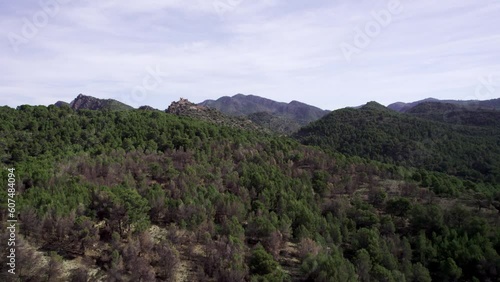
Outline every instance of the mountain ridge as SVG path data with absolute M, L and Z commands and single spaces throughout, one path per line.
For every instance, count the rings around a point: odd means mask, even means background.
M 289 103 L 279 102 L 266 98 L 254 95 L 237 94 L 231 97 L 224 96 L 216 100 L 206 100 L 198 104 L 200 105 L 215 108 L 226 114 L 233 115 L 248 115 L 260 112 L 267 112 L 272 114 L 286 117 L 292 119 L 301 125 L 307 124 L 310 122 L 318 119 L 330 112 L 304 103 L 299 101 L 294 100 Z
M 54 105 L 58 107 L 68 106 L 74 110 L 80 110 L 84 109 L 91 110 L 116 110 L 120 111 L 125 110 L 130 110 L 134 109 L 133 107 L 125 104 L 119 101 L 112 99 L 102 99 L 91 96 L 85 95 L 80 93 L 78 96 L 69 103 L 61 101 L 56 102 Z
M 451 99 L 441 100 L 433 98 L 428 98 L 416 101 L 407 103 L 403 102 L 396 102 L 389 105 L 386 107 L 392 110 L 399 112 L 406 112 L 419 105 L 420 104 L 429 102 L 444 103 L 458 105 L 471 108 L 478 108 L 489 109 L 500 110 L 500 98 L 493 99 L 487 100 L 453 100 Z

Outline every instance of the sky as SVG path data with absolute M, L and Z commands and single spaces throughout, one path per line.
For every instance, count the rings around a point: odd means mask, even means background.
M 119 0 L 94 1 L 72 0 L 0 1 L 0 104 L 15 107 L 22 104 L 49 105 L 61 100 L 69 102 L 81 93 L 99 98 L 115 99 L 135 107 L 146 104 L 162 110 L 181 97 L 197 102 L 241 93 L 260 96 L 283 102 L 296 100 L 322 108 L 332 110 L 349 106 L 358 106 L 373 100 L 385 105 L 399 101 L 409 102 L 431 97 L 440 99 L 481 100 L 500 98 L 500 2 L 496 0 L 439 0 L 317 0 L 313 1 L 293 0 Z

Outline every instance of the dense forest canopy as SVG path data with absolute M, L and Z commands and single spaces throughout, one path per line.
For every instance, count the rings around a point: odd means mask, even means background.
M 394 112 L 376 103 L 370 103 L 360 109 L 344 109 L 335 111 L 323 118 L 301 129 L 295 134 L 295 138 L 308 145 L 316 145 L 349 155 L 353 155 L 389 163 L 441 172 L 459 177 L 466 180 L 500 184 L 500 112 L 491 110 L 469 110 L 450 105 L 438 103 L 428 103 L 419 105 L 406 114 Z
M 438 126 L 435 121 L 419 119 L 375 107 L 335 112 L 299 132 L 299 140 L 325 148 L 305 146 L 293 139 L 218 125 L 157 111 L 140 110 L 112 111 L 73 110 L 68 107 L 21 106 L 16 109 L 0 107 L 0 152 L 2 184 L 7 180 L 8 168 L 15 168 L 19 224 L 17 280 L 26 281 L 396 281 L 498 281 L 500 266 L 500 195 L 498 187 L 498 137 L 496 131 L 476 128 Z M 2 248 L 1 281 L 11 281 L 5 261 L 7 249 Z M 6 224 L 7 204 L 4 200 L 0 206 L 1 225 Z M 2 242 L 6 242 L 6 228 L 2 226 Z M 419 156 L 415 147 L 429 149 Z M 323 139 L 312 133 L 323 130 Z M 6 198 L 7 189 L 1 189 L 2 199 Z

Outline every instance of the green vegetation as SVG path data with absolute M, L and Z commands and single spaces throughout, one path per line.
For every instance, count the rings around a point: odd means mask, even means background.
M 478 101 L 479 100 L 440 100 L 432 98 L 428 98 L 426 99 L 410 103 L 404 103 L 400 102 L 389 105 L 388 104 L 388 108 L 400 112 L 409 112 L 415 107 L 419 105 L 424 103 L 443 104 L 452 105 L 460 108 L 472 110 L 482 109 L 487 110 L 500 110 L 500 98 L 495 99 Z
M 475 182 L 484 182 L 492 184 L 500 184 L 500 129 L 497 111 L 480 111 L 476 112 L 466 111 L 442 112 L 447 106 L 428 104 L 422 104 L 413 109 L 413 114 L 403 114 L 392 111 L 373 102 L 359 109 L 344 109 L 336 111 L 300 130 L 295 136 L 299 140 L 304 144 L 318 146 L 346 154 L 408 167 L 414 167 L 444 173 Z M 443 113 L 441 120 L 436 117 L 436 113 Z M 425 119 L 414 116 L 425 115 Z M 422 183 L 423 186 L 431 186 L 426 183 Z M 435 111 L 437 107 L 442 111 Z
M 492 110 L 477 108 L 477 109 L 454 105 L 455 104 L 437 103 L 423 103 L 408 110 L 407 113 L 421 118 L 457 125 L 462 125 L 480 127 L 490 127 L 496 130 L 500 129 L 500 110 Z
M 496 281 L 500 272 L 500 221 L 498 210 L 500 200 L 495 163 L 494 133 L 487 135 L 482 128 L 453 131 L 434 122 L 379 109 L 375 106 L 359 110 L 346 110 L 331 115 L 305 130 L 325 130 L 326 138 L 308 137 L 338 151 L 358 156 L 347 156 L 328 150 L 305 146 L 292 139 L 210 123 L 157 111 L 136 110 L 128 111 L 75 111 L 68 107 L 21 106 L 17 109 L 0 107 L 0 142 L 1 178 L 4 184 L 10 167 L 16 168 L 19 228 L 18 261 L 18 279 L 22 281 L 94 281 L 98 279 L 115 281 L 390 281 Z M 373 147 L 404 151 L 425 128 L 431 140 L 445 142 L 430 149 L 451 166 L 460 165 L 465 175 L 422 165 L 414 169 L 421 159 L 414 153 L 414 159 L 401 160 L 385 157 Z M 488 172 L 463 165 L 454 154 L 467 151 L 476 146 L 472 159 L 482 157 L 493 160 Z M 400 119 L 406 122 L 392 124 L 394 132 L 403 136 L 388 143 L 389 133 L 376 128 L 362 134 L 357 126 L 392 123 Z M 367 117 L 353 125 L 343 125 L 340 121 L 328 127 L 326 121 L 344 115 L 348 117 Z M 6 201 L 0 204 L 1 239 L 6 242 Z M 1 281 L 9 281 L 6 272 L 6 248 L 1 248 Z M 330 137 L 335 131 L 351 137 L 342 140 L 345 150 Z M 67 274 L 62 265 L 71 261 L 76 267 Z M 454 148 L 448 138 L 436 134 L 450 134 L 457 142 Z M 386 163 L 367 160 L 359 156 L 369 157 Z M 349 130 L 359 138 L 345 134 Z M 0 195 L 5 199 L 6 188 Z
M 246 117 L 256 124 L 266 129 L 271 132 L 282 135 L 286 135 L 290 134 L 299 130 L 301 126 L 298 122 L 293 120 L 293 119 L 271 114 L 267 112 L 258 112 L 249 115 Z

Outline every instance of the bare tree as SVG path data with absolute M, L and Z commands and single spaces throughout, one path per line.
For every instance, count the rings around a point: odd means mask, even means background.
M 174 276 L 180 261 L 179 254 L 175 248 L 171 246 L 169 242 L 165 240 L 157 244 L 156 248 L 157 252 L 157 260 L 155 264 L 157 267 L 157 275 L 162 279 L 166 281 L 173 281 Z
M 73 271 L 73 272 L 70 276 L 70 281 L 75 282 L 88 282 L 90 278 L 88 273 L 87 270 L 86 270 L 82 268 L 79 268 Z
M 298 249 L 298 254 L 302 261 L 303 260 L 308 256 L 315 256 L 321 251 L 321 247 L 313 240 L 309 238 L 302 238 L 299 244 Z
M 272 254 L 274 258 L 278 258 L 279 254 L 280 251 L 284 243 L 282 234 L 279 231 L 275 230 L 265 239 L 263 243 L 265 248 Z
M 62 265 L 62 257 L 57 254 L 58 253 L 52 252 L 50 254 L 50 258 L 46 269 L 47 281 L 54 281 L 54 282 L 58 281 L 62 281 L 63 272 Z
M 43 273 L 43 269 L 44 265 L 42 259 L 42 255 L 29 246 L 25 240 L 21 238 L 18 238 L 17 250 L 16 257 L 17 255 L 16 263 L 19 267 L 16 271 L 21 282 L 22 281 L 35 281 L 41 277 Z
M 23 234 L 25 237 L 29 236 L 32 234 L 38 235 L 40 226 L 40 221 L 37 216 L 35 208 L 29 207 L 25 209 L 23 209 L 20 213 L 20 219 L 22 226 L 21 230 Z

